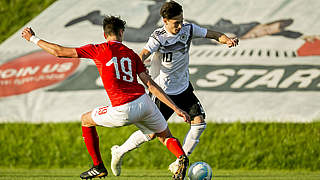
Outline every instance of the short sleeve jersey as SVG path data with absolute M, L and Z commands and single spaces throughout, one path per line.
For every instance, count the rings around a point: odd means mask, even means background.
M 120 42 L 114 41 L 108 41 L 107 43 L 97 44 L 96 45 L 90 44 L 81 47 L 76 49 L 79 58 L 87 58 L 92 59 L 95 63 L 103 82 L 106 91 L 110 99 L 112 106 L 118 106 L 132 101 L 136 99 L 145 93 L 144 86 L 138 83 L 137 78 L 137 74 L 145 71 L 146 69 L 138 55 L 132 50 L 127 47 Z
M 182 27 L 178 34 L 174 35 L 167 31 L 164 26 L 155 30 L 152 34 L 144 48 L 151 53 L 155 52 L 160 55 L 154 56 L 161 58 L 160 72 L 155 81 L 159 84 L 159 85 L 167 94 L 172 95 L 176 95 L 181 93 L 188 88 L 189 82 L 189 72 L 188 68 L 189 60 L 189 51 L 192 38 L 205 37 L 207 33 L 207 29 L 198 26 L 194 24 L 188 23 L 184 23 Z

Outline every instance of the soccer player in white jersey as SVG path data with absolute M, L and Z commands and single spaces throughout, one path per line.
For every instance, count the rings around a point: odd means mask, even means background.
M 154 79 L 159 85 L 179 107 L 188 112 L 191 117 L 191 124 L 190 129 L 186 135 L 184 140 L 183 149 L 188 156 L 192 153 L 194 149 L 199 142 L 200 136 L 206 127 L 205 118 L 205 113 L 198 99 L 193 92 L 194 90 L 189 80 L 189 73 L 188 69 L 189 61 L 189 50 L 192 38 L 207 38 L 214 39 L 220 43 L 225 44 L 229 47 L 235 47 L 238 43 L 238 38 L 228 38 L 225 34 L 200 27 L 194 24 L 188 23 L 183 23 L 183 13 L 182 6 L 172 0 L 163 4 L 160 11 L 164 23 L 163 27 L 155 30 L 152 34 L 144 48 L 139 55 L 143 62 L 153 53 L 157 53 L 154 57 L 160 57 L 160 72 L 158 73 L 152 72 L 152 75 L 159 75 Z M 143 143 L 155 137 L 150 134 L 147 138 L 137 131 L 136 130 L 125 143 L 120 146 L 117 145 L 112 148 L 112 160 L 111 164 L 112 170 L 115 175 L 120 175 L 121 163 L 124 154 L 138 147 Z M 155 102 L 167 121 L 174 112 L 157 98 L 156 97 Z M 169 170 L 174 173 L 178 170 L 178 160 L 169 166 Z M 157 58 L 154 58 L 150 61 L 157 61 Z
M 99 137 L 96 131 L 96 126 L 113 127 L 120 127 L 132 124 L 136 125 L 140 129 L 139 134 L 144 137 L 151 133 L 156 133 L 159 139 L 180 161 L 179 171 L 173 177 L 173 179 L 183 180 L 185 176 L 188 165 L 188 158 L 182 148 L 178 140 L 173 137 L 164 118 L 156 106 L 145 92 L 145 88 L 137 80 L 137 76 L 148 87 L 150 91 L 174 110 L 180 116 L 187 122 L 191 120 L 187 113 L 176 106 L 173 102 L 151 78 L 146 72 L 146 69 L 138 55 L 132 50 L 122 44 L 125 26 L 125 22 L 119 18 L 114 16 L 106 16 L 103 22 L 105 42 L 100 44 L 90 44 L 77 48 L 70 48 L 47 42 L 36 37 L 31 28 L 25 28 L 22 33 L 22 37 L 29 41 L 33 42 L 47 52 L 59 57 L 82 58 L 88 58 L 94 61 L 101 77 L 106 91 L 111 102 L 111 106 L 106 106 L 98 107 L 93 110 L 82 115 L 82 126 L 83 138 L 88 151 L 93 161 L 93 167 L 81 174 L 80 178 L 85 179 L 100 178 L 109 175 L 102 160 L 99 148 Z

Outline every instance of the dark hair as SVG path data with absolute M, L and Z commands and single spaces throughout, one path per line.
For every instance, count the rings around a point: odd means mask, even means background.
M 124 30 L 126 22 L 125 21 L 120 19 L 120 17 L 117 17 L 109 15 L 110 16 L 105 16 L 104 20 L 103 21 L 103 26 L 105 34 L 110 35 L 114 35 L 118 36 L 120 34 L 120 30 Z
M 183 12 L 182 7 L 181 5 L 174 1 L 169 1 L 171 2 L 167 2 L 163 4 L 160 10 L 160 14 L 163 18 L 172 19 L 174 17 L 179 15 Z

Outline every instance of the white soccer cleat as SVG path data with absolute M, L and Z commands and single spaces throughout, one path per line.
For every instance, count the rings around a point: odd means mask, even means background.
M 121 170 L 122 160 L 124 156 L 124 154 L 119 154 L 121 153 L 116 150 L 120 147 L 118 145 L 114 145 L 111 149 L 112 160 L 111 161 L 111 168 L 112 172 L 115 176 L 119 176 L 121 174 Z
M 179 167 L 179 159 L 175 159 L 177 160 L 175 161 L 169 165 L 169 166 L 168 170 L 174 174 L 176 173 Z

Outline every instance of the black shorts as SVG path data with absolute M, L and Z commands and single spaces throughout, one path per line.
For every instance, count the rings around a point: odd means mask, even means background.
M 204 119 L 205 117 L 205 113 L 203 108 L 200 102 L 193 92 L 194 90 L 190 82 L 189 85 L 187 89 L 183 92 L 177 95 L 168 95 L 178 107 L 185 111 L 190 115 L 192 121 L 193 120 L 195 116 L 202 115 Z M 162 114 L 166 120 L 168 120 L 174 112 L 172 109 L 162 102 L 157 98 L 155 98 L 154 101 L 157 106 Z

